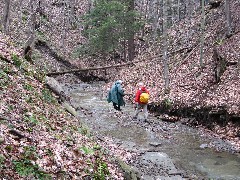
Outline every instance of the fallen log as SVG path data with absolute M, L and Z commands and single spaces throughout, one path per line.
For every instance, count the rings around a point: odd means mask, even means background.
M 108 66 L 98 67 L 89 68 L 75 69 L 66 71 L 58 72 L 47 73 L 46 75 L 49 76 L 56 75 L 60 75 L 68 73 L 74 73 L 84 71 L 96 70 L 105 69 L 116 67 L 119 67 L 129 65 L 131 65 L 135 62 L 129 62 L 131 63 L 120 64 Z
M 113 65 L 108 66 L 96 67 L 89 68 L 75 69 L 65 71 L 57 72 L 50 72 L 46 74 L 47 76 L 60 75 L 70 73 L 74 73 L 87 71 L 96 70 L 106 69 L 120 67 L 124 66 L 133 65 L 136 63 L 142 62 L 144 60 L 142 59 L 140 60 L 134 61 L 126 63 Z M 167 53 L 169 54 L 172 54 L 182 51 L 186 49 L 191 49 L 191 47 L 185 47 L 181 48 L 172 52 Z M 159 54 L 159 55 L 154 56 L 147 59 L 148 60 L 150 60 L 163 56 L 163 54 Z
M 66 100 L 67 98 L 66 94 L 64 92 L 63 88 L 61 86 L 54 78 L 50 77 L 47 76 L 46 79 L 46 84 L 50 90 L 58 96 L 59 96 L 59 98 L 62 102 Z
M 77 116 L 77 112 L 76 111 L 69 103 L 65 102 L 64 101 L 63 106 L 70 114 L 71 114 L 76 117 Z
M 58 96 L 61 101 L 63 106 L 68 112 L 74 116 L 78 115 L 77 114 L 76 110 L 66 101 L 69 101 L 70 99 L 64 92 L 63 88 L 62 87 L 54 78 L 50 77 L 47 76 L 46 79 L 46 84 L 49 88 L 54 93 Z

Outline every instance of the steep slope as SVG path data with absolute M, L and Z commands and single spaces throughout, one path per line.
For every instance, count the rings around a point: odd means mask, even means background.
M 78 119 L 74 117 L 62 108 L 54 94 L 52 94 L 38 79 L 40 78 L 44 83 L 44 76 L 39 76 L 39 71 L 23 59 L 18 49 L 14 48 L 8 37 L 4 36 L 0 32 L 0 127 L 0 142 L 1 146 L 0 153 L 0 175 L 1 179 L 80 179 L 94 177 L 98 178 L 117 177 L 122 180 L 122 175 L 116 166 L 114 165 L 110 154 L 90 137 L 89 131 L 84 127 Z
M 217 84 L 214 79 L 214 74 L 215 62 L 213 58 L 213 47 L 216 47 L 218 54 L 228 62 L 238 62 L 240 46 L 239 39 L 239 32 L 240 28 L 239 23 L 239 13 L 240 5 L 235 1 L 231 1 L 231 7 L 233 23 L 232 23 L 236 33 L 230 38 L 225 37 L 226 28 L 225 27 L 225 17 L 223 4 L 217 9 L 206 9 L 207 13 L 206 22 L 204 54 L 204 67 L 202 71 L 199 65 L 200 53 L 200 43 L 198 42 L 200 35 L 199 29 L 201 16 L 198 13 L 194 18 L 183 21 L 173 27 L 168 31 L 169 45 L 168 51 L 173 52 L 178 49 L 182 49 L 181 52 L 169 54 L 170 82 L 170 93 L 165 95 L 164 92 L 164 85 L 162 55 L 162 47 L 161 43 L 156 46 L 152 47 L 136 60 L 143 60 L 141 62 L 132 67 L 121 70 L 118 77 L 113 79 L 122 78 L 126 84 L 126 91 L 129 93 L 134 93 L 135 89 L 134 88 L 136 82 L 142 81 L 150 88 L 151 94 L 151 99 L 154 104 L 158 104 L 167 98 L 175 108 L 191 107 L 197 109 L 204 107 L 225 107 L 225 108 L 229 114 L 240 115 L 240 109 L 239 105 L 240 101 L 240 87 L 239 72 L 237 64 L 228 67 L 221 77 L 221 81 Z M 185 35 L 189 33 L 189 37 Z
M 158 112 L 162 113 L 160 106 L 164 101 L 171 107 L 168 111 L 176 111 L 182 113 L 186 108 L 189 113 L 186 115 L 193 115 L 200 120 L 212 114 L 223 111 L 224 115 L 220 114 L 217 118 L 224 121 L 230 116 L 233 120 L 236 119 L 239 123 L 240 105 L 239 69 L 239 65 L 228 66 L 226 70 L 223 74 L 219 83 L 216 83 L 214 79 L 214 69 L 215 63 L 213 59 L 213 47 L 216 47 L 218 55 L 230 62 L 239 62 L 239 52 L 240 8 L 239 1 L 235 0 L 230 0 L 231 7 L 232 23 L 235 33 L 232 37 L 226 38 L 225 34 L 226 30 L 226 23 L 224 5 L 223 1 L 219 7 L 213 10 L 206 6 L 206 21 L 204 54 L 203 59 L 205 67 L 202 71 L 199 67 L 200 51 L 200 42 L 199 44 L 201 16 L 197 10 L 192 17 L 188 19 L 184 19 L 172 27 L 168 32 L 168 52 L 178 52 L 170 54 L 168 58 L 170 71 L 170 91 L 168 95 L 164 93 L 163 65 L 162 60 L 162 43 L 159 39 L 149 48 L 136 58 L 136 61 L 140 60 L 141 62 L 122 68 L 115 68 L 105 71 L 96 71 L 88 73 L 95 76 L 104 77 L 110 81 L 106 89 L 117 79 L 122 79 L 125 83 L 125 89 L 127 93 L 134 94 L 137 82 L 143 81 L 151 92 L 151 108 Z M 36 19 L 40 23 L 40 27 L 36 32 L 36 38 L 48 43 L 54 51 L 61 55 L 67 60 L 81 68 L 110 64 L 115 64 L 115 62 L 111 62 L 100 59 L 96 61 L 89 59 L 81 59 L 71 56 L 72 52 L 77 48 L 79 44 L 84 44 L 84 39 L 81 34 L 82 25 L 78 18 L 88 10 L 87 1 L 83 1 L 77 0 L 75 4 L 74 18 L 77 18 L 76 24 L 70 25 L 69 20 L 61 15 L 70 13 L 62 3 L 45 0 L 41 2 L 42 14 L 38 13 Z M 31 6 L 26 0 L 21 1 L 12 1 L 11 17 L 11 36 L 14 42 L 23 49 L 29 36 L 29 27 L 31 23 Z M 41 64 L 42 71 L 49 71 L 49 65 L 51 61 L 51 57 L 43 57 L 41 62 L 39 62 L 39 55 L 34 49 L 33 61 L 37 64 Z M 63 70 L 59 66 L 55 67 L 53 63 L 51 71 Z M 232 136 L 235 137 L 239 136 L 239 128 L 236 128 Z M 39 3 L 34 3 L 34 9 L 37 9 Z M 3 9 L 3 3 L 0 3 L 0 9 Z M 228 131 L 219 129 L 223 132 L 230 132 Z
M 200 53 L 200 30 L 201 16 L 198 12 L 190 19 L 186 19 L 173 26 L 168 32 L 168 52 L 170 52 L 168 56 L 170 73 L 170 85 L 168 94 L 164 93 L 163 61 L 162 56 L 163 51 L 161 42 L 157 43 L 146 51 L 142 52 L 142 55 L 137 57 L 135 61 L 141 61 L 130 67 L 114 72 L 119 72 L 111 77 L 111 80 L 122 79 L 125 85 L 124 87 L 126 92 L 131 94 L 135 94 L 137 82 L 144 82 L 149 89 L 151 94 L 151 100 L 149 108 L 161 115 L 166 112 L 176 115 L 191 117 L 195 119 L 185 123 L 197 125 L 204 125 L 211 130 L 216 133 L 224 139 L 228 139 L 239 147 L 240 145 L 239 133 L 240 129 L 239 123 L 240 111 L 240 80 L 239 76 L 240 28 L 239 20 L 240 14 L 240 5 L 238 1 L 233 0 L 229 3 L 231 4 L 232 26 L 234 27 L 235 33 L 229 38 L 226 37 L 226 22 L 223 3 L 216 9 L 210 9 L 206 6 L 206 23 L 203 61 L 205 67 L 201 70 L 199 65 Z M 213 50 L 215 46 L 219 58 L 225 59 L 228 62 L 235 62 L 235 65 L 227 66 L 218 83 L 215 81 L 214 72 L 216 62 L 213 56 Z M 106 89 L 112 84 L 110 82 Z M 177 51 L 176 53 L 171 53 Z

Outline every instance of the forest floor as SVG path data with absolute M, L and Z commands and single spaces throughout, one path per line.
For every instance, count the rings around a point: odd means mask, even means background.
M 16 179 L 20 178 L 19 172 L 25 175 L 33 170 L 38 173 L 30 176 L 45 176 L 45 171 L 51 173 L 56 177 L 62 177 L 64 173 L 58 169 L 65 171 L 67 166 L 71 169 L 66 176 L 71 177 L 90 168 L 88 164 L 83 163 L 88 161 L 97 162 L 96 156 L 91 153 L 96 144 L 81 134 L 84 128 L 77 129 L 80 125 L 77 119 L 68 114 L 58 103 L 56 97 L 44 85 L 44 73 L 80 68 L 121 64 L 125 62 L 121 59 L 105 59 L 89 57 L 76 57 L 72 56 L 78 45 L 86 41 L 81 35 L 81 28 L 64 31 L 59 26 L 64 20 L 59 14 L 62 8 L 45 2 L 44 13 L 49 17 L 56 17 L 51 21 L 42 22 L 41 26 L 36 35 L 36 42 L 42 42 L 46 44 L 38 44 L 33 48 L 32 59 L 32 65 L 23 58 L 24 45 L 28 37 L 29 22 L 19 21 L 19 6 L 14 6 L 15 1 L 13 5 L 11 17 L 13 20 L 10 26 L 11 36 L 0 35 L 0 91 L 0 104 L 1 132 L 0 142 L 2 146 L 0 153 L 0 162 L 5 165 L 0 166 L 1 176 L 11 177 Z M 199 66 L 200 52 L 200 45 L 198 41 L 200 36 L 199 25 L 201 21 L 200 13 L 195 13 L 193 17 L 184 20 L 171 27 L 168 31 L 169 42 L 168 52 L 183 50 L 168 55 L 170 80 L 169 93 L 165 93 L 164 86 L 162 52 L 162 45 L 160 41 L 153 43 L 150 35 L 145 37 L 144 48 L 140 50 L 133 64 L 116 68 L 78 73 L 82 81 L 103 80 L 110 83 L 103 87 L 103 93 L 107 93 L 108 88 L 118 79 L 123 79 L 125 92 L 134 95 L 138 82 L 143 82 L 151 93 L 150 109 L 161 119 L 174 122 L 181 121 L 185 124 L 199 128 L 203 128 L 210 135 L 230 142 L 239 153 L 240 146 L 240 105 L 239 53 L 240 49 L 240 26 L 239 21 L 240 5 L 237 0 L 233 0 L 231 4 L 232 16 L 232 23 L 234 31 L 231 37 L 226 37 L 225 16 L 223 3 L 216 9 L 206 8 L 206 21 L 204 55 L 203 59 L 204 65 L 203 69 Z M 220 78 L 220 82 L 215 82 L 214 73 L 215 63 L 213 49 L 216 49 L 218 58 L 238 64 L 228 66 Z M 112 176 L 122 177 L 121 172 L 103 155 L 101 161 L 109 163 Z M 84 8 L 78 6 L 87 5 L 80 0 L 76 8 L 80 8 L 79 15 L 83 14 Z M 70 68 L 55 60 L 56 56 L 60 61 L 64 60 L 71 64 Z M 30 12 L 29 3 L 22 1 L 23 9 Z M 26 165 L 31 165 L 30 170 L 22 172 L 20 168 Z M 101 163 L 95 166 L 90 173 L 97 171 L 97 167 L 103 167 Z M 47 49 L 51 48 L 51 52 L 41 52 L 43 47 Z M 62 42 L 63 32 L 68 39 L 64 39 L 64 46 Z M 72 131 L 79 130 L 76 136 L 72 136 Z M 94 149 L 95 154 L 100 151 Z M 27 19 L 32 19 L 26 14 Z M 0 6 L 3 10 L 3 2 Z M 76 169 L 77 166 L 84 169 Z M 134 101 L 132 96 L 130 102 Z M 81 162 L 77 160 L 80 156 Z

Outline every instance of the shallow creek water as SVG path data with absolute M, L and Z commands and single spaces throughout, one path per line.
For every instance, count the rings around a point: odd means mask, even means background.
M 146 155 L 147 153 L 154 152 L 158 152 L 166 154 L 174 165 L 175 167 L 170 168 L 175 172 L 170 174 L 170 170 L 162 167 L 152 166 L 148 164 L 144 164 L 144 160 L 148 159 L 149 163 L 149 157 L 142 157 L 134 161 L 131 165 L 136 167 L 142 174 L 142 179 L 215 179 L 225 179 L 240 180 L 240 154 L 232 154 L 225 152 L 219 152 L 214 148 L 210 148 L 211 144 L 217 143 L 225 145 L 225 143 L 216 138 L 208 137 L 199 130 L 177 123 L 172 123 L 164 122 L 150 114 L 149 119 L 149 123 L 143 122 L 140 113 L 139 120 L 132 120 L 132 117 L 134 110 L 132 105 L 128 103 L 123 109 L 122 113 L 116 112 L 113 108 L 111 103 L 107 103 L 106 98 L 106 94 L 101 93 L 101 83 L 96 83 L 94 84 L 62 84 L 65 91 L 71 98 L 71 104 L 78 109 L 78 116 L 96 135 L 100 135 L 103 137 L 111 137 L 121 147 L 134 152 L 141 152 Z M 156 154 L 147 154 L 154 158 Z M 165 170 L 165 174 L 161 172 Z

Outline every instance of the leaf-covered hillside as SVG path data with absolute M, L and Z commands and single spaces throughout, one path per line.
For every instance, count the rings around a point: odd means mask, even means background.
M 240 115 L 240 90 L 239 65 L 228 66 L 221 78 L 220 82 L 216 83 L 214 79 L 214 67 L 215 63 L 213 59 L 213 47 L 216 47 L 218 54 L 228 62 L 235 62 L 239 63 L 240 41 L 240 36 L 239 32 L 240 28 L 239 20 L 240 14 L 240 4 L 236 1 L 231 1 L 232 21 L 235 32 L 231 37 L 226 38 L 225 16 L 223 3 L 218 9 L 210 9 L 206 6 L 206 22 L 204 50 L 204 67 L 202 71 L 199 64 L 200 54 L 200 44 L 199 40 L 200 34 L 199 28 L 200 26 L 201 14 L 196 14 L 194 18 L 182 21 L 171 28 L 168 32 L 169 47 L 168 48 L 169 55 L 170 81 L 170 93 L 165 95 L 164 90 L 163 65 L 161 55 L 163 52 L 161 43 L 151 47 L 135 60 L 142 60 L 142 62 L 138 63 L 131 67 L 121 70 L 118 77 L 113 79 L 122 78 L 126 84 L 125 88 L 128 93 L 135 93 L 135 86 L 138 81 L 143 81 L 150 90 L 152 102 L 158 104 L 165 99 L 169 99 L 175 108 L 191 107 L 198 109 L 205 107 L 217 107 L 221 106 L 225 107 L 229 114 Z M 170 53 L 178 50 L 182 50 L 175 53 Z
M 111 155 L 95 141 L 91 137 L 88 129 L 81 124 L 80 120 L 74 117 L 65 110 L 59 103 L 55 95 L 48 89 L 44 85 L 44 76 L 36 76 L 40 73 L 32 66 L 22 58 L 18 49 L 14 48 L 9 38 L 0 34 L 0 128 L 0 142 L 1 146 L 0 153 L 0 179 L 82 179 L 85 177 L 106 178 L 117 177 L 117 179 L 122 179 L 122 175 L 114 163 Z M 113 146 L 108 146 L 109 150 L 117 148 Z

